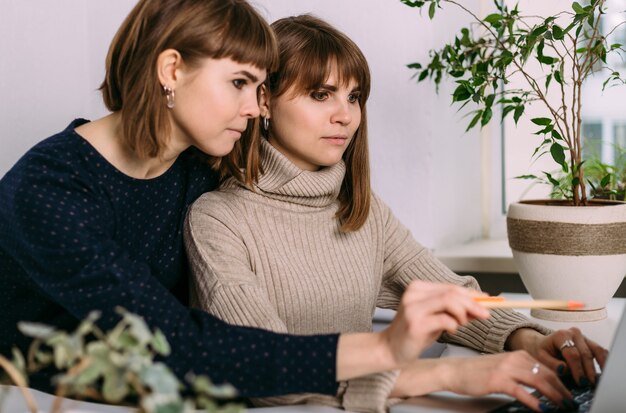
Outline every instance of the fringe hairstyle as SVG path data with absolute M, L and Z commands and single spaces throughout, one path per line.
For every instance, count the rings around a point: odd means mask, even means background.
M 346 165 L 346 172 L 338 198 L 341 203 L 336 215 L 340 222 L 342 231 L 347 232 L 358 230 L 365 222 L 369 214 L 371 195 L 369 159 L 367 136 L 366 102 L 370 92 L 370 71 L 364 55 L 355 43 L 344 34 L 319 18 L 309 15 L 302 15 L 280 19 L 272 24 L 278 41 L 279 57 L 278 70 L 268 77 L 268 88 L 271 97 L 277 97 L 287 92 L 305 95 L 318 88 L 327 80 L 333 67 L 337 68 L 340 86 L 346 86 L 352 81 L 357 82 L 360 92 L 361 122 L 352 140 L 343 155 L 343 159 Z
M 201 58 L 230 58 L 238 62 L 252 64 L 258 68 L 272 70 L 277 65 L 277 49 L 275 37 L 267 22 L 244 0 L 140 0 L 126 18 L 117 32 L 110 46 L 106 61 L 106 76 L 100 87 L 106 107 L 113 112 L 120 112 L 122 121 L 122 138 L 127 147 L 140 157 L 144 158 L 161 156 L 171 132 L 168 110 L 158 77 L 156 63 L 160 53 L 169 48 L 179 51 L 186 65 L 193 67 L 199 66 Z M 231 174 L 249 183 L 258 176 L 259 130 L 258 119 L 248 121 L 248 127 L 230 154 L 222 158 L 209 158 L 211 166 L 223 175 Z M 241 168 L 245 168 L 245 177 L 242 176 Z

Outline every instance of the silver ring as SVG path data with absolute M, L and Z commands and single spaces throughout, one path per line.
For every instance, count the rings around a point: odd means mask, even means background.
M 532 374 L 536 375 L 537 374 L 539 373 L 540 365 L 540 363 L 535 363 L 532 368 L 531 370 Z
M 561 351 L 566 348 L 573 347 L 575 347 L 575 343 L 570 339 L 568 339 L 563 342 L 563 344 L 559 347 L 559 351 Z

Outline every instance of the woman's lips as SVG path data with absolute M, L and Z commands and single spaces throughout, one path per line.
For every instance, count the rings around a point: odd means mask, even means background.
M 329 136 L 327 137 L 323 137 L 324 140 L 332 144 L 339 145 L 344 145 L 347 140 L 347 137 L 343 136 Z

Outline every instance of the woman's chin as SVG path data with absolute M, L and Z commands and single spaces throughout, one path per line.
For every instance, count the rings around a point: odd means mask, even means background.
M 223 157 L 229 154 L 234 148 L 234 142 L 232 143 L 218 146 L 204 147 L 199 147 L 197 148 L 207 155 L 214 157 Z

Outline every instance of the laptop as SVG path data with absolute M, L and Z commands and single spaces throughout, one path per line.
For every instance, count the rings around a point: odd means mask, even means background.
M 596 386 L 592 391 L 577 389 L 572 389 L 576 401 L 588 398 L 577 410 L 553 410 L 560 412 L 569 412 L 609 413 L 626 411 L 625 407 L 626 403 L 626 307 L 625 307 L 614 335 L 607 361 Z M 493 395 L 477 398 L 458 395 L 448 392 L 439 392 L 428 396 L 409 399 L 390 408 L 391 413 L 459 412 L 470 413 L 480 413 L 529 412 L 532 411 L 506 395 Z

